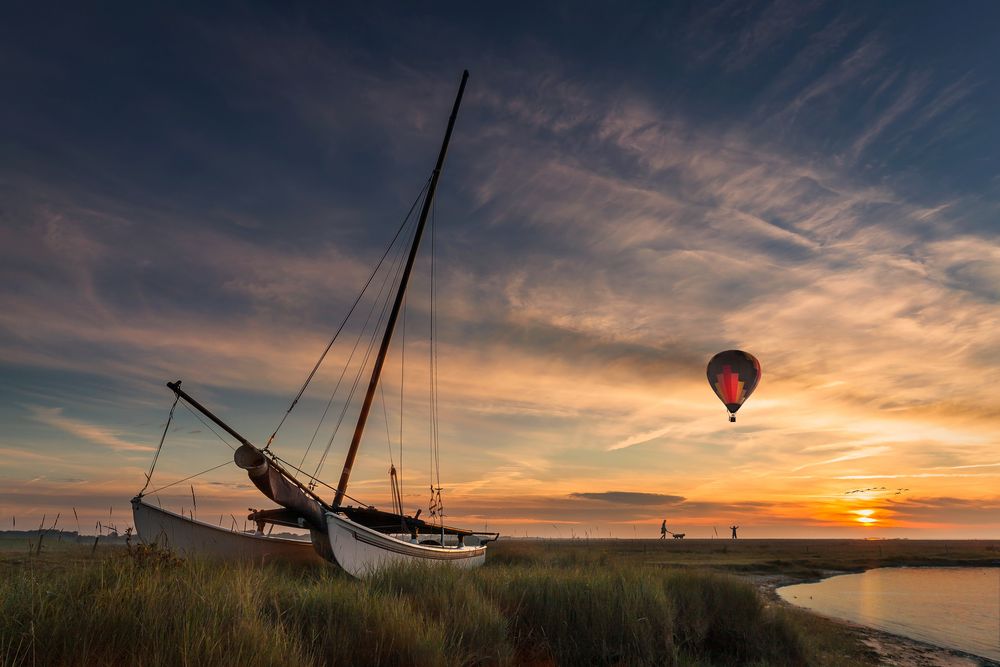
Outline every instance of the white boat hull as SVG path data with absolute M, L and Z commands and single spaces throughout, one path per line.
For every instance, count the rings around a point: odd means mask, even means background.
M 406 542 L 355 523 L 342 514 L 326 512 L 327 534 L 334 559 L 347 572 L 354 577 L 363 578 L 371 575 L 388 566 L 412 564 L 442 565 L 461 568 L 473 568 L 481 565 L 485 562 L 486 546 L 449 546 L 423 545 Z
M 278 562 L 320 563 L 324 560 L 317 554 L 310 541 L 250 534 L 239 532 L 192 519 L 145 503 L 140 500 L 132 500 L 135 529 L 142 543 L 161 545 L 187 557 L 203 557 L 228 560 L 240 560 L 258 562 Z

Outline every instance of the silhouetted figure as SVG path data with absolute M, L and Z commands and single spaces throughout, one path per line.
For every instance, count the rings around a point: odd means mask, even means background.
M 739 527 L 740 526 L 734 525 L 730 527 L 732 532 L 732 539 L 738 539 L 737 536 L 737 531 Z
M 660 539 L 665 539 L 666 536 L 668 532 L 667 529 L 665 520 L 664 519 L 661 525 L 661 534 Z

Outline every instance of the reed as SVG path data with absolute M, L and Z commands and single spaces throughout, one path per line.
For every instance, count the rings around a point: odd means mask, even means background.
M 234 565 L 182 560 L 157 550 L 106 548 L 91 556 L 88 544 L 40 558 L 29 556 L 0 563 L 0 664 L 173 665 L 509 665 L 522 663 L 568 665 L 663 665 L 808 664 L 807 647 L 793 617 L 765 606 L 749 583 L 728 575 L 613 562 L 585 557 L 553 558 L 542 549 L 513 558 L 501 558 L 476 571 L 412 568 L 392 570 L 361 583 L 328 566 L 308 567 Z

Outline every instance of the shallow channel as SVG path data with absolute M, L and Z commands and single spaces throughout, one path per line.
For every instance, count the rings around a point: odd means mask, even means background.
M 956 649 L 1000 662 L 1000 568 L 968 567 L 907 567 L 873 569 L 863 573 L 834 576 L 815 583 L 801 584 L 779 588 L 777 593 L 786 601 L 824 615 L 847 620 L 935 645 Z

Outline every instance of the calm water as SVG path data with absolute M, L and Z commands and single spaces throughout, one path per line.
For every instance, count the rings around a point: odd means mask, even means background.
M 856 574 L 836 576 L 816 583 L 795 585 L 778 589 L 778 594 L 787 601 L 825 615 L 853 621 L 872 627 L 937 645 L 958 649 L 994 660 L 1000 660 L 1000 568 L 882 568 Z

